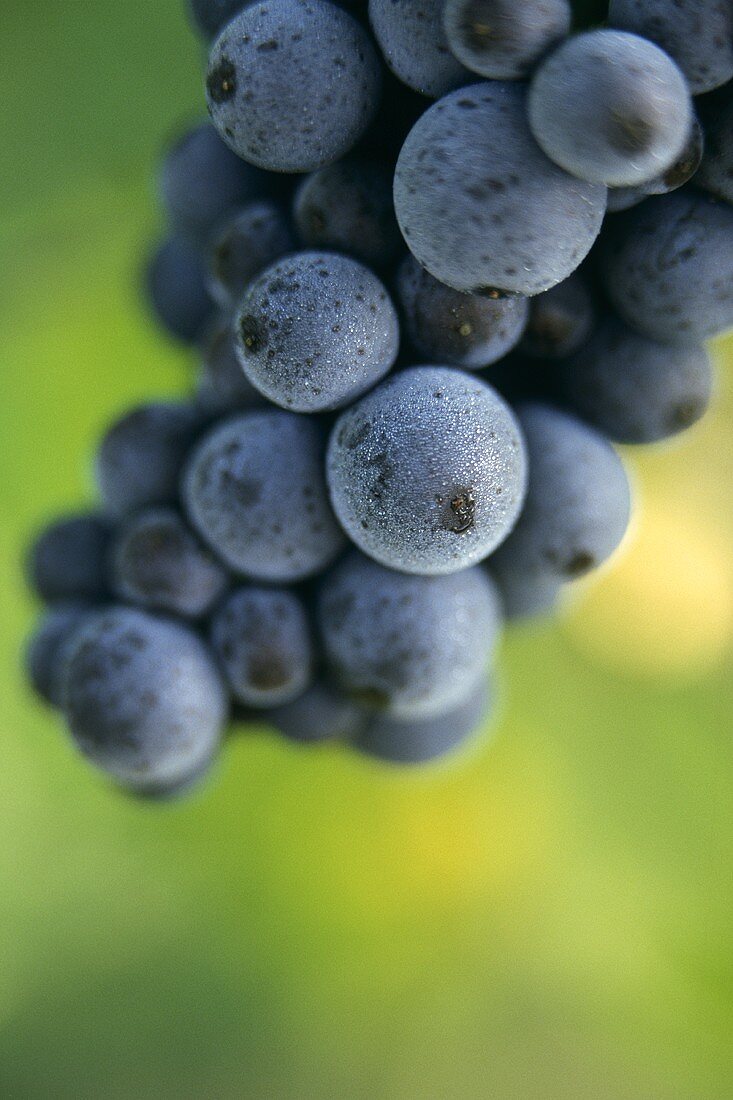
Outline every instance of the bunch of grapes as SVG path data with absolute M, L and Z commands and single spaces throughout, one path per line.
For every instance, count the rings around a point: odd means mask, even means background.
M 159 322 L 173 337 L 200 349 L 200 372 L 189 400 L 136 407 L 108 428 L 95 457 L 100 509 L 57 520 L 40 535 L 29 556 L 32 585 L 48 606 L 28 649 L 29 676 L 40 695 L 61 712 L 80 751 L 118 783 L 141 795 L 164 796 L 188 789 L 214 761 L 229 724 L 257 718 L 298 743 L 338 739 L 381 759 L 413 764 L 443 755 L 481 726 L 491 705 L 490 668 L 504 620 L 551 611 L 568 583 L 602 565 L 621 542 L 631 514 L 628 478 L 613 443 L 650 443 L 687 428 L 706 411 L 712 371 L 704 340 L 733 326 L 733 11 L 728 0 L 611 0 L 607 23 L 582 30 L 567 0 L 192 0 L 192 14 L 209 47 L 206 93 L 211 121 L 193 127 L 165 155 L 159 185 L 170 231 L 147 268 L 147 294 Z

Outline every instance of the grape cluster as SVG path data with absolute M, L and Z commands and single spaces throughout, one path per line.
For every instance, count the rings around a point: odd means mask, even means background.
M 200 367 L 190 398 L 133 408 L 109 427 L 96 452 L 99 509 L 60 518 L 40 533 L 29 556 L 29 581 L 48 606 L 27 649 L 28 676 L 40 696 L 62 712 L 78 748 L 118 784 L 142 796 L 161 798 L 187 791 L 209 768 L 231 723 L 265 721 L 294 743 L 343 740 L 360 753 L 406 765 L 431 760 L 464 743 L 493 706 L 489 673 L 504 621 L 552 611 L 570 583 L 606 562 L 623 540 L 632 507 L 628 478 L 614 444 L 665 440 L 700 419 L 710 399 L 713 378 L 704 340 L 733 326 L 733 10 L 727 0 L 611 0 L 607 24 L 586 27 L 568 0 L 254 0 L 190 0 L 191 16 L 210 50 L 205 84 L 210 120 L 189 130 L 164 155 L 159 186 L 169 229 L 146 268 L 149 304 L 168 335 L 197 349 Z

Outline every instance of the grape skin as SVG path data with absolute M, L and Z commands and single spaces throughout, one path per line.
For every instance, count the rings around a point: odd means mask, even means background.
M 236 350 L 236 340 L 234 330 L 234 319 L 231 314 L 224 312 L 218 316 L 209 329 L 201 349 L 201 362 L 195 400 L 204 415 L 218 416 L 252 407 L 263 403 L 264 399 L 246 378 Z
M 381 74 L 377 57 L 364 29 L 350 15 L 325 0 L 263 0 L 250 4 L 225 27 L 211 48 L 206 85 L 209 112 L 221 138 L 240 156 L 251 164 L 277 172 L 309 172 L 335 161 L 351 149 L 368 126 L 378 106 Z
M 296 243 L 284 211 L 275 203 L 268 201 L 250 203 L 231 217 L 219 230 L 213 240 L 210 251 L 210 292 L 222 308 L 232 308 L 239 300 L 251 281 L 264 269 L 287 253 L 295 250 Z
M 214 37 L 226 24 L 235 15 L 246 5 L 247 0 L 188 0 L 192 18 L 200 33 L 207 39 Z
M 442 19 L 443 0 L 369 0 L 369 17 L 372 29 L 388 66 L 397 77 L 415 91 L 431 98 L 437 98 L 473 79 L 473 75 L 449 50 Z
M 470 369 L 480 369 L 502 358 L 517 344 L 526 326 L 529 310 L 528 300 L 522 297 L 495 299 L 462 293 L 442 284 L 421 267 L 412 255 L 407 255 L 398 269 L 396 284 L 406 333 L 414 349 L 426 359 Z
M 634 32 L 653 41 L 674 59 L 684 74 L 692 94 L 698 95 L 724 84 L 733 78 L 733 8 L 728 0 L 609 0 L 609 25 Z
M 297 595 L 286 589 L 270 589 L 248 586 L 236 589 L 217 610 L 212 620 L 210 636 L 212 647 L 223 670 L 234 698 L 243 704 L 254 707 L 274 707 L 290 701 L 305 691 L 313 677 L 314 650 L 305 608 Z
M 607 211 L 610 214 L 619 213 L 632 208 L 642 202 L 650 196 L 644 185 L 628 187 L 609 188 L 608 192 Z
M 199 252 L 183 237 L 171 236 L 160 244 L 149 262 L 146 274 L 146 287 L 149 304 L 156 319 L 169 336 L 184 343 L 195 343 L 201 336 L 213 315 L 214 305 L 209 292 L 205 266 Z
M 323 441 L 318 426 L 307 418 L 273 409 L 241 414 L 222 421 L 203 438 L 190 457 L 182 481 L 184 506 L 195 529 L 233 571 L 259 581 L 292 582 L 316 574 L 330 564 L 346 543 L 330 508 L 323 471 Z
M 112 424 L 101 440 L 96 457 L 96 480 L 102 500 L 108 512 L 117 518 L 147 506 L 173 504 L 178 498 L 180 472 L 188 453 L 206 424 L 205 414 L 190 403 L 158 402 L 139 406 L 129 411 Z
M 630 513 L 630 492 L 627 477 L 620 459 L 603 436 L 573 416 L 552 407 L 539 404 L 527 404 L 519 407 L 517 413 L 527 443 L 530 475 L 525 506 L 515 528 L 497 552 L 491 563 L 528 573 L 544 573 L 562 580 L 574 579 L 599 566 L 619 545 L 628 525 Z
M 63 600 L 87 600 L 93 602 L 101 600 L 109 593 L 107 558 L 113 534 L 113 525 L 107 517 L 93 513 L 81 513 L 59 517 L 46 526 L 37 536 L 29 553 L 27 571 L 30 585 L 42 599 L 48 602 Z
M 29 682 L 38 696 L 51 706 L 57 707 L 61 706 L 61 675 L 66 647 L 75 630 L 81 625 L 91 608 L 91 604 L 67 601 L 56 603 L 47 609 L 37 624 L 26 646 L 25 667 Z
M 380 279 L 356 260 L 333 253 L 305 252 L 288 256 L 267 268 L 249 287 L 241 303 L 236 326 L 238 354 L 249 382 L 273 403 L 297 412 L 332 410 L 348 403 L 377 383 L 393 366 L 399 347 L 399 325 L 396 311 Z
M 698 118 L 693 116 L 686 141 L 677 159 L 663 172 L 643 185 L 649 195 L 666 194 L 681 187 L 692 179 L 699 167 L 702 159 L 704 144 L 704 134 Z
M 705 148 L 699 171 L 695 179 L 695 183 L 723 201 L 733 205 L 733 86 L 730 85 L 702 101 L 701 110 L 704 124 Z
M 352 746 L 362 754 L 392 764 L 413 765 L 430 763 L 455 752 L 466 744 L 485 722 L 491 712 L 493 701 L 487 678 L 484 674 L 465 699 L 447 713 L 433 717 L 400 721 L 385 715 L 374 716 L 352 741 Z
M 667 195 L 649 198 L 638 206 L 614 218 L 605 231 L 599 251 L 599 272 L 609 298 L 624 320 L 641 334 L 661 342 L 696 345 L 733 327 L 733 209 L 695 191 L 684 189 Z
M 389 570 L 353 550 L 320 582 L 317 606 L 318 624 L 329 667 L 337 683 L 356 700 L 373 709 L 401 719 L 426 718 L 446 713 L 460 703 L 484 671 L 493 653 L 501 627 L 498 596 L 485 571 L 477 567 L 442 577 L 409 576 Z
M 503 614 L 508 622 L 536 618 L 548 615 L 556 610 L 564 585 L 562 580 L 552 573 L 534 570 L 528 571 L 513 566 L 510 556 L 496 554 L 486 565 L 499 593 Z
M 681 187 L 692 179 L 698 171 L 703 157 L 704 135 L 699 120 L 694 116 L 687 141 L 677 159 L 659 175 L 640 185 L 608 189 L 608 211 L 611 213 L 629 209 L 651 195 L 667 194 Z M 699 175 L 695 182 L 700 183 Z
M 710 401 L 713 379 L 710 358 L 703 346 L 672 346 L 652 341 L 637 334 L 621 321 L 609 315 L 601 323 L 583 348 L 559 366 L 559 378 L 562 396 L 577 414 L 614 441 L 637 444 L 656 442 L 688 428 L 704 414 Z
M 217 746 L 208 757 L 204 758 L 184 776 L 171 782 L 152 780 L 137 780 L 117 785 L 123 793 L 135 799 L 158 804 L 176 802 L 180 799 L 187 798 L 199 792 L 201 788 L 211 777 L 219 758 Z
M 290 702 L 269 711 L 267 715 L 268 721 L 289 741 L 305 744 L 312 744 L 348 738 L 356 735 L 367 720 L 366 711 L 333 685 L 319 679 L 302 694 Z
M 205 121 L 184 132 L 167 151 L 161 167 L 159 187 L 164 208 L 175 233 L 188 238 L 197 246 L 205 246 L 217 225 L 234 209 L 266 195 L 273 177 L 243 161 L 224 143 L 211 123 Z
M 584 343 L 593 326 L 596 313 L 593 298 L 587 285 L 581 276 L 575 273 L 558 285 L 530 300 L 528 324 L 519 346 L 520 351 L 528 355 L 541 358 L 556 359 L 569 355 Z
M 404 246 L 396 221 L 392 198 L 392 171 L 387 164 L 359 157 L 349 157 L 307 176 L 302 182 L 295 195 L 293 216 L 302 245 L 310 249 L 341 251 L 376 269 L 388 268 L 395 260 Z
M 114 590 L 120 598 L 154 611 L 166 612 L 186 618 L 197 618 L 207 613 L 223 593 L 228 583 L 228 573 L 202 545 L 175 510 L 167 508 L 154 508 L 141 511 L 123 525 L 116 538 L 111 557 L 111 571 Z
M 637 35 L 603 29 L 573 36 L 551 53 L 535 72 L 530 86 L 528 105 L 530 128 L 541 148 L 557 164 L 582 180 L 614 187 L 636 185 L 652 180 L 672 165 L 685 146 L 692 120 L 691 98 L 683 76 L 673 61 L 656 46 Z
M 583 260 L 597 236 L 605 213 L 606 187 L 577 180 L 549 160 L 536 145 L 526 119 L 526 96 L 522 85 L 494 82 L 474 85 L 451 93 L 424 113 L 408 135 L 397 162 L 394 185 L 395 213 L 411 253 L 436 279 L 458 290 L 497 297 L 503 294 L 535 295 L 568 277 Z
M 568 0 L 491 0 L 445 0 L 443 19 L 449 46 L 456 57 L 472 71 L 484 77 L 499 80 L 518 80 L 527 76 L 540 58 L 570 32 L 572 13 Z
M 432 575 L 456 572 L 486 557 L 508 534 L 521 509 L 526 483 L 526 461 L 521 433 L 509 408 L 489 385 L 472 375 L 445 367 L 419 366 L 398 373 L 341 415 L 332 429 L 327 456 L 327 477 L 334 509 L 345 531 L 359 548 L 384 565 L 410 573 Z
M 219 745 L 227 712 L 227 698 L 222 680 L 206 647 L 192 631 L 180 624 L 125 607 L 112 607 L 91 614 L 70 641 L 62 679 L 63 710 L 73 737 L 82 754 L 117 781 L 131 786 L 172 785 L 185 781 L 209 760 Z

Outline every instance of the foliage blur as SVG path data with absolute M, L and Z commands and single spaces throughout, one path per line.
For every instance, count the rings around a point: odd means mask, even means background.
M 576 598 L 561 622 L 513 630 L 503 649 L 502 713 L 473 755 L 444 768 L 406 774 L 366 763 L 341 750 L 302 751 L 280 744 L 264 729 L 232 740 L 216 781 L 188 804 L 142 807 L 112 791 L 77 758 L 53 716 L 32 700 L 21 679 L 18 653 L 35 609 L 22 584 L 19 562 L 32 530 L 52 514 L 91 499 L 90 453 L 106 421 L 135 399 L 186 390 L 194 363 L 154 330 L 138 299 L 139 262 L 160 227 L 152 177 L 161 144 L 177 123 L 202 109 L 198 48 L 176 0 L 78 2 L 3 0 L 0 40 L 0 312 L 2 323 L 0 538 L 2 620 L 0 672 L 0 1096 L 24 1100 L 188 1098 L 394 1098 L 398 1100 L 729 1098 L 733 1092 L 733 676 L 733 342 L 718 342 L 719 394 L 705 423 L 672 445 L 635 452 L 631 458 L 640 504 L 635 529 L 613 567 Z

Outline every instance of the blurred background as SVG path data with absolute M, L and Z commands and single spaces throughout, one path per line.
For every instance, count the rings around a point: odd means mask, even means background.
M 32 531 L 51 514 L 91 500 L 90 454 L 105 423 L 136 399 L 185 391 L 194 363 L 156 332 L 137 296 L 139 262 L 159 228 L 152 176 L 162 143 L 179 122 L 201 112 L 200 56 L 178 1 L 2 0 L 0 43 L 0 454 L 0 600 L 0 1096 L 11 1098 L 324 1098 L 435 1100 L 486 1098 L 729 1098 L 733 1082 L 733 341 L 718 342 L 719 392 L 712 415 L 673 445 L 633 451 L 639 507 L 635 529 L 615 563 L 558 622 L 512 630 L 503 648 L 502 710 L 491 734 L 470 758 L 417 774 L 386 770 L 335 749 L 300 751 L 259 731 L 230 744 L 218 782 L 181 805 L 141 806 L 114 792 L 75 755 L 54 717 L 31 698 L 20 677 L 19 654 L 35 609 L 22 584 L 19 561 Z

